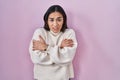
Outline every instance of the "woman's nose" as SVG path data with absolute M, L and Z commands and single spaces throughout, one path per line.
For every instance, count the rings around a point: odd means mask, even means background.
M 54 26 L 58 25 L 57 21 L 54 21 Z

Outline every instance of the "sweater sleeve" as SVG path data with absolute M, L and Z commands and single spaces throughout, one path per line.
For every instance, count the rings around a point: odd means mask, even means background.
M 41 35 L 44 38 L 44 36 L 45 34 L 44 33 L 45 33 L 44 30 L 41 29 L 38 29 L 34 33 L 32 38 L 32 40 L 31 39 L 30 46 L 29 46 L 29 53 L 30 53 L 30 57 L 31 57 L 31 59 L 34 64 L 49 65 L 53 63 L 51 60 L 49 54 L 46 51 L 39 51 L 39 50 L 35 50 L 34 52 L 32 47 L 33 47 L 33 40 L 38 40 L 39 39 L 39 35 Z M 43 34 L 44 34 L 44 35 Z
M 74 30 L 70 29 L 64 36 L 66 36 L 63 38 L 68 39 L 72 39 L 73 41 L 73 45 L 74 43 L 73 47 L 65 47 L 61 49 L 58 45 L 52 46 L 54 47 L 50 46 L 48 48 L 48 54 L 50 54 L 51 58 L 52 61 L 56 64 L 65 64 L 71 62 L 72 62 L 73 59 L 75 55 L 77 47 L 77 42 Z

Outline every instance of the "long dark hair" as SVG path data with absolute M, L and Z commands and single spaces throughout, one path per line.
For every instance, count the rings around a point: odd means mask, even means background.
M 63 8 L 59 5 L 52 5 L 52 6 L 48 8 L 48 9 L 44 15 L 44 29 L 48 31 L 50 30 L 48 24 L 48 18 L 51 13 L 56 11 L 57 12 L 61 13 L 63 17 L 63 24 L 61 30 L 62 32 L 66 31 L 64 30 L 68 28 L 67 25 L 67 17 L 65 12 Z

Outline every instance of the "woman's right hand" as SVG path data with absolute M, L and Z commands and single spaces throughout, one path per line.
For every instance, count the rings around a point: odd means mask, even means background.
M 71 39 L 65 39 L 63 40 L 62 41 L 60 47 L 61 48 L 68 47 L 72 47 L 73 45 L 73 40 Z

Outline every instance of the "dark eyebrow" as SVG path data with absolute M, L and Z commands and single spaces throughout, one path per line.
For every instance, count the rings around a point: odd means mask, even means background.
M 47 18 L 50 19 L 55 19 L 53 18 Z
M 62 17 L 56 17 L 59 19 L 60 18 L 64 18 Z M 53 18 L 47 18 L 50 19 L 55 19 Z
M 64 18 L 62 17 L 56 17 L 59 18 Z

